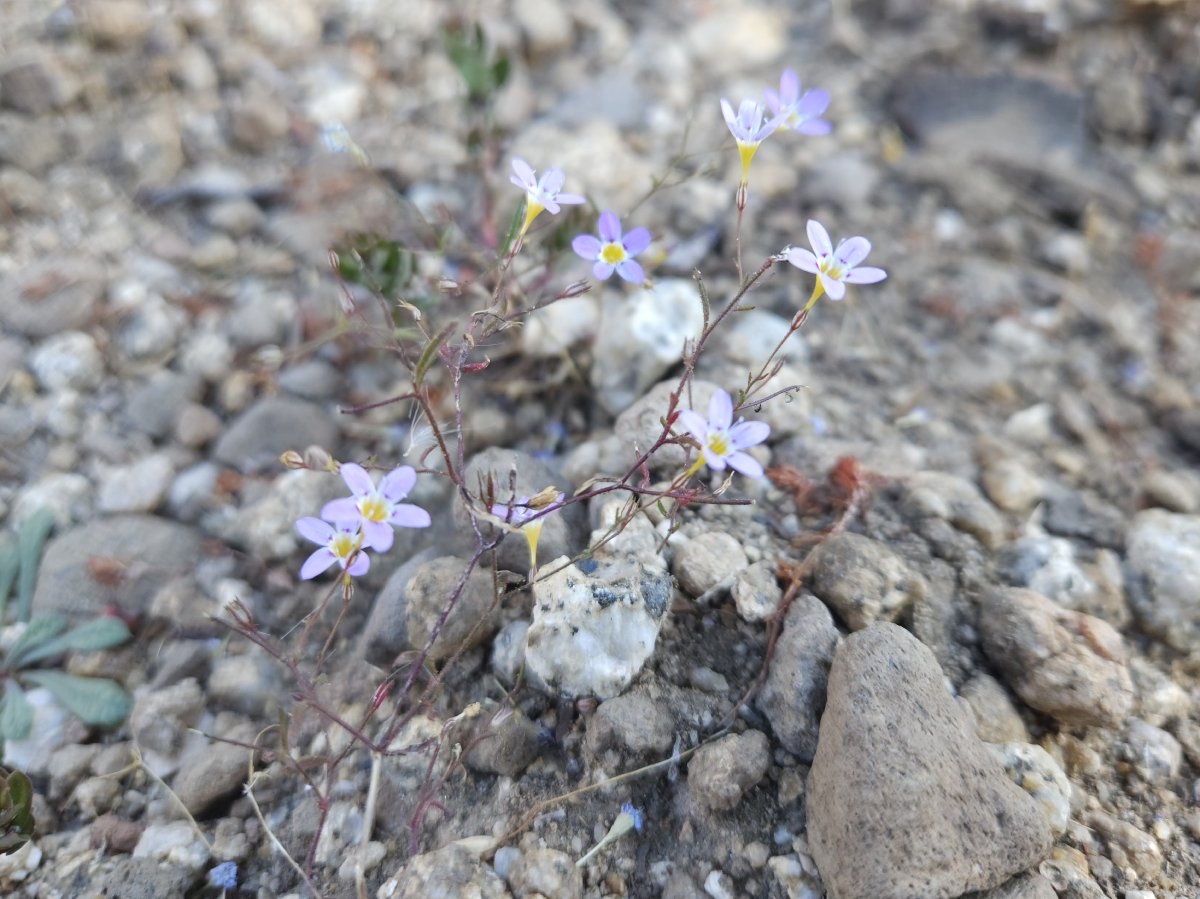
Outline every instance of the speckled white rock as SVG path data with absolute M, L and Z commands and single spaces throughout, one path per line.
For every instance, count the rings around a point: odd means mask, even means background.
M 166 823 L 157 823 L 147 826 L 132 853 L 135 858 L 145 857 L 163 861 L 196 871 L 208 862 L 210 853 L 203 839 L 195 831 L 190 823 L 185 821 L 173 821 Z
M 134 512 L 149 512 L 157 508 L 165 496 L 174 475 L 174 465 L 168 453 L 158 452 L 144 457 L 129 465 L 109 469 L 101 478 L 97 496 L 97 505 L 100 510 L 107 513 Z
M 567 695 L 609 698 L 619 694 L 631 683 L 653 651 L 671 593 L 671 578 L 665 571 L 631 559 L 607 561 L 582 560 L 586 572 L 563 556 L 545 565 L 544 570 L 555 572 L 537 584 L 530 628 L 526 636 L 526 664 L 551 688 Z
M 57 391 L 66 388 L 89 391 L 98 385 L 104 373 L 103 358 L 93 338 L 84 332 L 68 331 L 51 336 L 36 347 L 30 357 L 30 367 L 39 384 L 46 390 Z
M 1038 802 L 1045 813 L 1052 832 L 1056 838 L 1064 834 L 1070 819 L 1071 784 L 1066 774 L 1052 756 L 1039 746 L 1027 743 L 1010 742 L 1000 744 L 984 743 L 986 747 L 1001 764 L 1010 778 Z
M 600 404 L 613 415 L 625 410 L 671 367 L 679 363 L 685 341 L 697 337 L 703 325 L 703 313 L 696 285 L 692 280 L 665 279 L 628 297 L 605 297 L 590 378 Z
M 1127 562 L 1130 570 L 1129 587 L 1130 604 L 1143 627 L 1176 649 L 1193 652 L 1200 651 L 1200 515 L 1186 515 L 1151 509 L 1134 516 L 1126 537 Z
M 782 599 L 783 593 L 775 574 L 775 565 L 772 561 L 762 560 L 746 567 L 737 574 L 731 592 L 739 615 L 743 620 L 751 622 L 763 621 L 775 614 Z

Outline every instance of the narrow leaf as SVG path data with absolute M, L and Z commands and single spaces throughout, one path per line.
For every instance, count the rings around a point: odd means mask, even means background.
M 412 378 L 414 387 L 419 387 L 425 374 L 435 358 L 439 348 L 449 336 L 454 327 L 453 322 L 444 328 L 427 343 L 415 365 Z
M 39 616 L 28 623 L 24 631 L 8 650 L 6 665 L 10 670 L 21 667 L 27 655 L 41 645 L 62 633 L 68 627 L 68 619 L 55 613 Z
M 16 542 L 10 538 L 6 538 L 0 545 L 0 626 L 4 625 L 7 603 L 20 566 L 20 558 Z
M 39 560 L 45 542 L 54 526 L 55 521 L 53 513 L 49 508 L 44 507 L 39 509 L 23 522 L 18 529 L 18 547 L 20 558 L 20 567 L 15 617 L 20 621 L 27 621 L 30 616 Z
M 21 740 L 28 736 L 32 727 L 33 710 L 20 687 L 10 679 L 5 683 L 4 694 L 0 699 L 0 740 Z
M 98 726 L 117 726 L 127 718 L 132 705 L 132 697 L 116 682 L 103 678 L 82 677 L 52 670 L 35 670 L 21 673 L 23 681 L 46 687 L 60 704 L 87 724 Z
M 107 649 L 125 642 L 130 636 L 128 629 L 121 620 L 111 616 L 104 616 L 85 623 L 61 635 L 54 637 L 24 653 L 21 659 L 23 667 L 73 650 L 85 652 Z

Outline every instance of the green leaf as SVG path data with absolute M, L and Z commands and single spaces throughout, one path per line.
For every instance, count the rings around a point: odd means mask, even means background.
M 116 682 L 103 678 L 82 677 L 52 670 L 36 670 L 21 673 L 24 681 L 47 688 L 60 704 L 87 724 L 98 726 L 117 726 L 127 718 L 132 705 L 132 697 Z
M 436 357 L 438 349 L 451 334 L 455 326 L 452 322 L 444 328 L 426 344 L 414 367 L 412 377 L 413 387 L 419 387 L 428 369 Z
M 9 854 L 17 850 L 31 838 L 35 823 L 32 810 L 33 789 L 28 777 L 19 771 L 8 773 L 0 767 L 0 840 L 0 853 Z
M 3 695 L 0 699 L 0 740 L 20 740 L 27 737 L 32 727 L 33 715 L 32 708 L 18 684 L 10 679 L 6 681 Z
M 20 525 L 17 532 L 20 567 L 15 617 L 20 621 L 27 621 L 30 616 L 39 560 L 44 544 L 55 524 L 53 512 L 49 508 L 41 507 Z
M 20 568 L 20 555 L 15 541 L 7 537 L 0 545 L 0 627 L 4 624 L 7 604 L 12 588 Z
M 12 671 L 22 666 L 27 655 L 46 642 L 56 637 L 66 629 L 69 623 L 66 617 L 56 614 L 41 615 L 28 623 L 24 631 L 12 645 L 7 654 L 5 667 Z
M 24 653 L 21 659 L 23 667 L 70 651 L 97 651 L 117 646 L 130 638 L 130 632 L 121 620 L 111 616 L 104 616 L 82 624 L 64 634 L 54 637 Z

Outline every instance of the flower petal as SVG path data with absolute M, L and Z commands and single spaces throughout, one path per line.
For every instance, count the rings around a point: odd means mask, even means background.
M 593 261 L 598 258 L 603 245 L 600 240 L 590 234 L 582 234 L 575 237 L 572 242 L 572 248 L 576 254 L 585 259 Z
M 598 234 L 601 240 L 606 243 L 613 242 L 620 242 L 621 238 L 621 228 L 619 218 L 614 212 L 606 210 L 599 215 L 598 226 Z
M 612 264 L 600 261 L 593 266 L 593 274 L 596 279 L 601 281 L 606 280 L 612 276 L 615 268 Z
M 782 109 L 782 102 L 780 96 L 772 89 L 768 88 L 764 90 L 764 97 L 767 106 L 771 111 L 773 115 L 778 116 Z
M 374 481 L 368 472 L 360 466 L 354 463 L 343 463 L 339 470 L 344 481 L 354 495 L 361 498 L 372 494 L 375 489 Z
M 827 91 L 820 89 L 813 89 L 806 92 L 796 105 L 795 110 L 800 117 L 807 119 L 819 117 L 827 109 L 830 102 L 830 96 Z
M 416 505 L 400 503 L 393 508 L 388 520 L 393 526 L 413 528 L 422 528 L 431 526 L 431 517 L 427 511 Z
M 394 532 L 389 524 L 383 522 L 367 521 L 363 520 L 362 524 L 363 536 L 363 547 L 371 549 L 381 553 L 389 550 L 394 542 Z
M 379 494 L 391 502 L 397 502 L 405 497 L 413 489 L 416 479 L 415 470 L 409 466 L 401 466 L 386 474 L 379 486 Z
M 691 409 L 678 411 L 676 422 L 682 427 L 698 442 L 703 445 L 707 437 L 708 431 L 707 421 L 700 415 Z
M 793 104 L 800 95 L 801 83 L 795 71 L 788 67 L 782 72 L 780 82 L 780 97 L 784 106 L 789 106 Z
M 652 239 L 650 232 L 645 227 L 638 227 L 626 233 L 622 240 L 622 245 L 626 251 L 631 256 L 635 256 L 646 250 Z
M 321 511 L 321 518 L 328 522 L 337 524 L 342 523 L 357 523 L 361 517 L 356 500 L 351 497 L 335 499 L 325 504 Z
M 819 272 L 818 277 L 825 292 L 831 300 L 837 301 L 842 299 L 845 294 L 845 286 L 841 281 L 831 277 L 823 272 Z
M 369 556 L 365 551 L 360 549 L 352 556 L 353 560 L 345 567 L 346 573 L 353 577 L 357 577 L 363 575 L 369 570 L 370 562 Z
M 726 458 L 714 452 L 706 446 L 701 451 L 707 465 L 712 469 L 716 471 L 723 471 L 726 467 Z
M 762 477 L 764 472 L 761 464 L 750 455 L 742 452 L 733 452 L 727 458 L 728 464 L 735 470 L 748 477 L 755 478 Z
M 307 540 L 321 546 L 327 545 L 334 535 L 334 528 L 326 521 L 313 517 L 302 517 L 295 524 L 296 531 Z
M 797 247 L 789 247 L 786 252 L 787 261 L 794 266 L 804 271 L 815 274 L 819 271 L 818 261 L 812 252 L 808 249 Z
M 560 193 L 555 198 L 557 203 L 565 205 L 575 205 L 582 204 L 587 202 L 586 198 L 580 195 L 565 193 Z
M 545 171 L 538 183 L 538 189 L 550 197 L 554 197 L 561 189 L 565 181 L 565 174 L 562 170 L 555 168 L 550 168 Z
M 737 449 L 741 450 L 762 443 L 769 437 L 770 427 L 767 423 L 760 421 L 751 421 L 747 422 L 740 422 L 731 427 L 729 431 L 730 443 Z
M 831 124 L 827 120 L 816 118 L 811 118 L 802 121 L 795 126 L 794 130 L 798 133 L 813 136 L 821 136 L 829 134 L 832 130 Z
M 635 284 L 644 284 L 645 278 L 643 270 L 639 263 L 631 259 L 626 259 L 616 265 L 616 271 L 619 277 L 627 282 Z
M 322 547 L 311 554 L 303 564 L 299 575 L 302 580 L 308 580 L 314 578 L 326 570 L 338 560 L 332 551 L 326 547 Z
M 827 231 L 818 221 L 811 219 L 807 222 L 806 230 L 809 240 L 815 254 L 818 258 L 829 255 L 832 251 L 832 244 Z
M 733 409 L 732 399 L 728 393 L 720 388 L 713 392 L 709 405 L 708 418 L 710 430 L 727 429 L 732 421 Z
M 849 283 L 863 284 L 876 283 L 883 280 L 887 277 L 886 271 L 880 268 L 865 266 L 856 268 L 845 276 L 843 280 Z
M 513 157 L 512 166 L 515 174 L 510 179 L 518 186 L 527 189 L 533 189 L 536 185 L 536 174 L 534 170 L 525 160 Z
M 722 98 L 720 102 L 723 116 L 726 123 L 729 128 L 733 133 L 735 137 L 738 135 L 737 124 L 737 119 L 731 105 L 727 99 Z
M 856 236 L 844 240 L 839 243 L 835 255 L 845 268 L 853 268 L 865 259 L 871 250 L 871 243 L 864 237 Z

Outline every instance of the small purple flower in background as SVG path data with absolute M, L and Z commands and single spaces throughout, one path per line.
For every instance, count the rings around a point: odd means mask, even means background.
M 593 273 L 598 280 L 607 280 L 614 272 L 625 281 L 640 284 L 645 280 L 642 267 L 632 258 L 644 251 L 651 241 L 649 230 L 641 227 L 633 229 L 623 235 L 619 218 L 611 210 L 600 214 L 598 222 L 598 238 L 590 234 L 577 235 L 574 239 L 571 247 L 582 258 L 594 262 Z
M 304 580 L 315 578 L 337 562 L 347 575 L 356 577 L 364 574 L 369 570 L 370 561 L 363 546 L 363 534 L 357 523 L 342 523 L 335 525 L 314 517 L 305 517 L 298 520 L 295 525 L 297 532 L 307 540 L 321 547 L 310 555 L 301 568 L 300 577 Z
M 846 283 L 861 284 L 877 283 L 888 277 L 883 269 L 858 265 L 868 256 L 872 246 L 865 237 L 857 236 L 840 241 L 835 250 L 827 231 L 819 222 L 810 219 L 807 224 L 807 234 L 813 250 L 791 247 L 785 251 L 786 260 L 799 269 L 818 275 L 817 288 L 805 309 L 810 308 L 823 290 L 834 301 L 844 298 Z
M 207 880 L 211 886 L 222 891 L 236 889 L 237 885 L 237 863 L 230 861 L 219 863 L 207 872 Z
M 773 133 L 779 124 L 777 118 L 773 117 L 764 121 L 765 111 L 762 105 L 752 100 L 747 99 L 742 101 L 736 115 L 729 101 L 723 98 L 720 102 L 725 121 L 737 143 L 741 164 L 741 184 L 746 185 L 750 163 L 761 142 Z
M 414 486 L 417 473 L 409 466 L 401 466 L 386 474 L 377 487 L 367 470 L 354 463 L 345 463 L 340 466 L 340 473 L 353 496 L 328 502 L 322 509 L 321 518 L 337 524 L 350 524 L 363 531 L 363 546 L 384 553 L 392 546 L 394 538 L 392 526 L 415 528 L 427 527 L 432 523 L 428 512 L 417 506 L 400 502 Z
M 526 208 L 520 235 L 524 235 L 535 218 L 543 209 L 555 215 L 560 211 L 560 204 L 569 205 L 581 204 L 586 202 L 584 197 L 560 192 L 565 180 L 565 175 L 560 169 L 552 168 L 545 170 L 539 180 L 536 176 L 535 170 L 523 159 L 515 158 L 511 161 L 514 174 L 509 178 L 512 183 L 526 192 Z
M 692 474 L 704 464 L 716 471 L 722 471 L 728 466 L 748 477 L 761 477 L 764 472 L 760 463 L 742 450 L 761 443 L 769 436 L 770 426 L 763 422 L 746 422 L 741 418 L 733 423 L 733 405 L 730 395 L 722 389 L 714 392 L 710 401 L 707 420 L 693 410 L 681 410 L 678 414 L 678 422 L 700 444 L 701 454 L 687 474 Z
M 640 832 L 644 824 L 642 812 L 630 803 L 624 803 L 605 836 L 587 853 L 576 862 L 576 867 L 582 868 L 599 852 L 604 848 L 631 831 Z
M 828 92 L 820 89 L 812 89 L 801 93 L 801 83 L 795 72 L 789 68 L 781 74 L 779 93 L 767 88 L 764 93 L 767 105 L 775 117 L 778 129 L 788 129 L 807 135 L 824 135 L 831 131 L 830 123 L 820 118 L 828 106 L 830 99 Z

